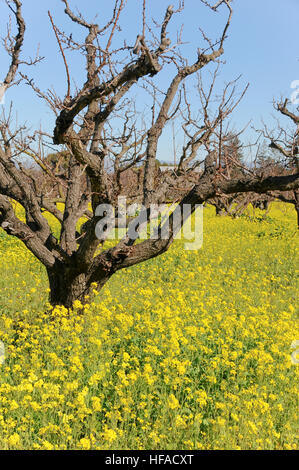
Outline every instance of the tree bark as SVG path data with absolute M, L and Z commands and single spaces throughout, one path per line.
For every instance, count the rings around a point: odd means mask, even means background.
M 74 270 L 69 267 L 65 267 L 62 263 L 58 264 L 56 263 L 54 267 L 47 270 L 48 275 L 50 292 L 49 299 L 50 303 L 54 306 L 59 305 L 67 308 L 71 308 L 75 300 L 80 300 L 82 304 L 86 303 L 85 295 L 88 295 L 90 287 L 87 281 L 87 277 L 85 273 L 76 274 Z
M 65 263 L 57 261 L 53 267 L 47 269 L 50 293 L 49 296 L 49 301 L 53 307 L 58 306 L 63 306 L 68 309 L 72 309 L 75 300 L 80 301 L 84 306 L 88 301 L 88 297 L 93 286 L 94 283 L 98 291 L 102 289 L 103 287 L 113 274 L 114 270 L 110 272 L 109 269 L 98 269 L 94 277 L 94 272 L 90 269 L 86 269 L 83 273 L 82 265 L 79 270 L 79 268 L 76 262 L 70 263 Z

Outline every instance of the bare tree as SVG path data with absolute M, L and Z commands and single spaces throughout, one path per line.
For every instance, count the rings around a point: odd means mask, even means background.
M 222 10 L 226 16 L 223 30 L 218 40 L 212 41 L 203 34 L 208 49 L 198 49 L 196 59 L 190 64 L 180 53 L 180 33 L 173 44 L 167 34 L 169 23 L 184 7 L 181 1 L 178 10 L 169 5 L 160 24 L 150 27 L 146 21 L 146 1 L 143 2 L 142 27 L 134 45 L 114 41 L 126 4 L 125 0 L 115 0 L 111 13 L 111 19 L 103 26 L 86 21 L 82 15 L 73 11 L 67 0 L 62 0 L 68 20 L 86 31 L 86 38 L 83 44 L 59 29 L 50 12 L 49 16 L 66 70 L 66 95 L 62 100 L 52 89 L 44 92 L 26 75 L 18 70 L 22 63 L 20 54 L 24 39 L 25 23 L 22 14 L 22 3 L 18 0 L 11 0 L 7 2 L 15 17 L 18 31 L 14 39 L 10 34 L 5 43 L 12 62 L 3 83 L 5 89 L 22 80 L 30 86 L 38 96 L 46 101 L 57 116 L 53 136 L 53 143 L 60 152 L 64 150 L 63 167 L 51 164 L 41 150 L 45 137 L 40 130 L 30 136 L 22 126 L 13 131 L 11 113 L 3 118 L 1 126 L 0 169 L 0 224 L 7 234 L 18 237 L 46 268 L 49 279 L 51 303 L 71 307 L 75 298 L 83 301 L 93 282 L 100 290 L 114 273 L 157 256 L 166 251 L 174 240 L 178 224 L 185 221 L 182 206 L 190 203 L 192 213 L 196 206 L 217 196 L 251 192 L 262 193 L 275 190 L 292 191 L 299 187 L 299 173 L 269 177 L 258 176 L 248 172 L 235 178 L 229 172 L 229 166 L 221 167 L 221 138 L 219 152 L 211 145 L 211 139 L 223 124 L 223 120 L 230 114 L 239 101 L 234 98 L 233 87 L 225 89 L 216 114 L 212 117 L 207 110 L 213 86 L 205 93 L 201 87 L 202 123 L 193 118 L 185 86 L 186 80 L 211 63 L 217 63 L 224 52 L 224 44 L 233 14 L 230 0 L 220 0 L 214 5 L 201 1 L 215 12 Z M 101 249 L 109 230 L 99 239 L 96 234 L 96 226 L 108 213 L 98 215 L 97 208 L 101 203 L 116 206 L 116 197 L 120 191 L 120 174 L 143 162 L 142 200 L 148 221 L 151 216 L 150 205 L 164 198 L 170 185 L 184 183 L 190 168 L 200 164 L 197 153 L 201 147 L 207 149 L 203 164 L 204 168 L 191 187 L 184 186 L 183 195 L 165 223 L 170 226 L 167 238 L 163 236 L 165 224 L 159 227 L 158 236 L 137 243 L 129 225 L 126 235 L 111 249 Z M 184 107 L 186 117 L 182 120 L 187 141 L 184 145 L 176 174 L 166 176 L 162 182 L 156 178 L 156 166 L 158 142 L 165 127 L 172 117 L 179 114 Z M 152 118 L 137 121 L 131 89 L 145 85 L 153 94 Z M 69 49 L 82 53 L 86 60 L 86 80 L 81 89 L 72 89 L 71 73 L 66 53 Z M 45 185 L 39 183 L 33 172 L 28 172 L 22 160 L 24 155 L 30 156 L 53 183 Z M 166 67 L 177 70 L 167 89 L 160 93 L 155 78 Z M 56 238 L 44 214 L 45 210 L 52 213 L 60 223 L 60 236 Z M 19 220 L 13 208 L 12 200 L 16 201 L 25 209 L 26 221 Z M 83 217 L 89 218 L 78 235 L 77 229 L 78 221 Z M 55 202 L 58 192 L 65 204 L 61 212 Z M 122 122 L 122 129 L 117 130 L 116 123 Z
M 269 147 L 280 156 L 279 164 L 268 166 L 268 175 L 271 170 L 272 175 L 279 172 L 282 174 L 298 174 L 299 168 L 299 106 L 294 113 L 290 109 L 290 105 L 289 100 L 285 99 L 274 103 L 275 110 L 288 119 L 291 125 L 290 127 L 282 125 L 278 120 L 276 130 L 269 131 L 266 125 L 260 133 L 270 141 Z M 299 192 L 298 187 L 289 191 L 275 191 L 271 193 L 271 196 L 284 202 L 289 203 L 294 205 L 297 215 L 297 224 L 299 229 Z
M 243 149 L 243 145 L 240 140 L 238 135 L 232 132 L 223 132 L 223 126 L 221 125 L 219 134 L 215 134 L 216 139 L 215 144 L 218 149 L 218 160 L 219 168 L 222 173 L 225 173 L 228 178 L 236 178 L 244 176 L 248 170 L 244 160 Z M 229 195 L 225 194 L 219 195 L 209 201 L 209 203 L 215 207 L 216 211 L 216 215 L 227 215 L 236 216 L 244 206 L 243 201 L 249 199 L 249 193 L 247 194 L 231 194 Z

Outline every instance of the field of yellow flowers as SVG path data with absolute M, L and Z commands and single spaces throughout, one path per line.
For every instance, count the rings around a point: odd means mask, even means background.
M 295 211 L 287 205 L 275 203 L 264 220 L 259 212 L 252 221 L 249 214 L 234 220 L 226 217 L 215 217 L 213 208 L 204 208 L 204 245 L 199 251 L 183 251 L 183 241 L 176 241 L 169 252 L 158 258 L 115 275 L 101 292 L 90 297 L 83 316 L 78 313 L 82 306 L 78 302 L 70 315 L 62 308 L 51 309 L 47 302 L 48 288 L 44 270 L 19 242 L 0 232 L 0 340 L 5 344 L 5 361 L 0 367 L 0 449 L 298 449 L 298 365 L 291 361 L 291 343 L 299 339 L 296 297 L 298 290 L 298 246 Z

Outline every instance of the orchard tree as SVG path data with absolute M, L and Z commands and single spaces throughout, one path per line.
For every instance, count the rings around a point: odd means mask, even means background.
M 266 125 L 261 132 L 261 134 L 268 139 L 270 148 L 277 154 L 279 160 L 276 164 L 268 165 L 268 174 L 298 174 L 299 170 L 299 106 L 292 105 L 296 108 L 292 110 L 292 106 L 288 99 L 282 99 L 274 103 L 274 108 L 282 116 L 286 117 L 291 126 L 283 125 L 278 121 L 276 129 L 269 131 Z M 294 205 L 297 215 L 297 225 L 299 229 L 299 188 L 295 188 L 289 191 L 275 191 L 270 195 L 284 202 Z
M 222 132 L 222 128 L 220 125 L 220 133 L 215 132 L 216 142 L 216 146 L 218 150 L 219 165 L 220 171 L 225 173 L 229 179 L 242 177 L 248 170 L 245 161 L 243 151 L 243 146 L 237 134 L 230 132 L 226 132 L 223 136 Z M 216 211 L 216 215 L 229 215 L 234 216 L 239 213 L 239 210 L 244 207 L 244 201 L 249 199 L 249 195 L 241 195 L 237 193 L 235 194 L 225 194 L 219 195 L 209 200 L 209 204 L 215 207 Z
M 7 234 L 19 238 L 46 268 L 49 280 L 51 303 L 69 308 L 77 298 L 83 302 L 94 282 L 100 290 L 114 273 L 160 255 L 170 247 L 176 234 L 178 223 L 186 221 L 181 207 L 189 203 L 192 213 L 198 204 L 202 204 L 217 196 L 251 192 L 262 193 L 275 190 L 294 191 L 299 185 L 298 171 L 288 175 L 265 177 L 246 172 L 237 176 L 229 173 L 229 165 L 222 165 L 223 150 L 213 147 L 213 137 L 224 128 L 224 123 L 241 99 L 234 94 L 234 82 L 226 86 L 216 108 L 210 111 L 214 84 L 200 90 L 201 107 L 200 118 L 193 114 L 186 83 L 203 69 L 220 62 L 233 14 L 231 0 L 220 0 L 213 5 L 201 0 L 205 7 L 223 14 L 224 25 L 219 38 L 211 41 L 201 29 L 204 47 L 199 48 L 195 45 L 193 63 L 181 54 L 183 44 L 180 33 L 171 39 L 168 32 L 170 23 L 184 8 L 182 1 L 176 9 L 170 5 L 165 12 L 155 11 L 156 20 L 153 25 L 148 25 L 146 0 L 142 1 L 141 25 L 135 44 L 119 43 L 120 25 L 127 8 L 125 0 L 105 3 L 105 9 L 111 8 L 111 16 L 108 22 L 102 25 L 87 21 L 80 13 L 76 13 L 67 0 L 60 1 L 67 19 L 73 27 L 72 34 L 67 34 L 55 24 L 53 16 L 49 11 L 49 26 L 53 31 L 53 39 L 57 42 L 66 71 L 66 94 L 61 98 L 52 90 L 42 91 L 36 83 L 24 73 L 23 67 L 39 63 L 40 57 L 28 62 L 21 57 L 25 34 L 25 26 L 21 0 L 8 0 L 7 4 L 12 11 L 17 24 L 17 32 L 14 37 L 9 29 L 4 45 L 11 59 L 9 68 L 3 80 L 2 94 L 10 87 L 27 83 L 38 96 L 46 101 L 57 117 L 52 136 L 52 145 L 63 157 L 58 167 L 43 157 L 42 146 L 47 136 L 40 130 L 27 132 L 24 127 L 12 127 L 12 112 L 2 118 L 0 157 L 0 224 Z M 184 194 L 171 214 L 158 230 L 158 236 L 137 242 L 130 225 L 122 239 L 109 249 L 102 247 L 109 230 L 103 231 L 102 237 L 97 237 L 96 226 L 108 213 L 99 215 L 96 208 L 103 203 L 117 208 L 118 189 L 110 178 L 143 163 L 142 201 L 148 221 L 151 216 L 151 205 L 162 200 L 170 185 L 184 185 Z M 164 181 L 155 179 L 159 140 L 164 129 L 173 117 L 181 119 L 187 138 L 183 146 L 178 171 L 168 174 Z M 81 88 L 72 86 L 71 65 L 67 59 L 67 50 L 82 54 L 86 62 L 86 79 Z M 138 112 L 132 91 L 143 89 L 152 100 L 152 116 L 137 119 Z M 190 187 L 183 184 L 191 167 L 199 164 L 201 148 L 206 152 L 203 164 L 204 170 L 198 174 L 198 180 Z M 44 186 L 24 164 L 25 156 L 33 159 L 53 184 Z M 53 213 L 60 225 L 59 237 L 55 236 L 45 216 L 45 212 Z M 160 74 L 163 69 L 173 74 L 168 86 L 161 90 Z M 24 208 L 25 219 L 20 219 L 15 211 L 14 200 Z M 63 211 L 55 202 L 57 187 L 64 202 Z M 85 42 L 74 37 L 79 26 L 85 33 Z M 88 217 L 79 235 L 77 229 L 81 217 Z M 163 236 L 165 224 L 169 225 L 168 237 Z

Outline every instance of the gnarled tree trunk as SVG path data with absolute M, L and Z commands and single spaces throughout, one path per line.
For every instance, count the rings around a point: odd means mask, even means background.
M 49 301 L 53 307 L 58 305 L 66 307 L 68 309 L 72 307 L 75 300 L 79 300 L 84 306 L 88 299 L 86 298 L 90 293 L 92 281 L 92 277 L 86 273 L 78 273 L 78 270 L 73 266 L 65 265 L 62 263 L 57 263 L 51 268 L 47 268 L 50 292 L 49 297 Z M 111 276 L 107 275 L 97 281 L 97 288 L 101 289 Z
M 88 295 L 90 286 L 88 286 L 86 274 L 76 274 L 74 270 L 61 264 L 57 264 L 52 268 L 47 270 L 49 282 L 50 294 L 49 298 L 50 302 L 53 306 L 60 305 L 67 308 L 71 308 L 75 300 L 79 300 L 84 303 L 86 294 Z

